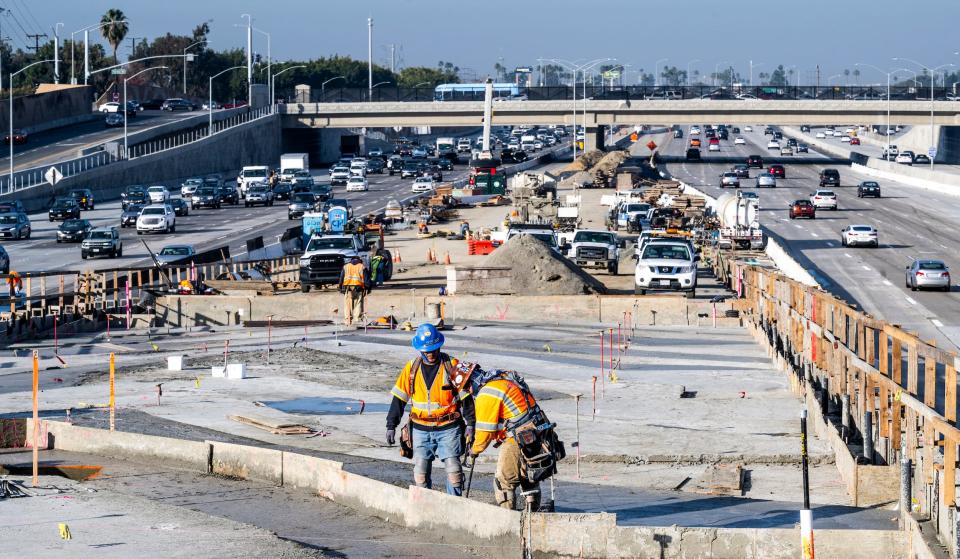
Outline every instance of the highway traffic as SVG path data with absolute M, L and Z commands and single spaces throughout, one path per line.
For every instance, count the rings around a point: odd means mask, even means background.
M 751 169 L 749 179 L 741 179 L 741 191 L 757 193 L 760 200 L 761 222 L 767 231 L 818 280 L 822 287 L 851 302 L 859 304 L 865 311 L 919 333 L 924 339 L 936 339 L 947 347 L 956 347 L 960 340 L 960 304 L 956 292 L 914 291 L 905 286 L 905 268 L 914 258 L 943 259 L 951 268 L 960 265 L 955 250 L 960 243 L 956 225 L 960 220 L 956 197 L 891 181 L 881 180 L 882 198 L 857 198 L 858 183 L 877 179 L 852 171 L 849 166 L 820 163 L 828 158 L 812 149 L 809 154 L 794 154 L 797 164 L 785 164 L 786 177 L 776 181 L 776 188 L 756 189 L 755 182 L 759 169 Z M 703 151 L 702 163 L 670 163 L 665 166 L 673 176 L 716 197 L 733 190 L 720 187 L 720 175 L 732 167 L 729 163 L 713 163 L 711 159 L 772 155 L 767 146 L 770 136 L 763 135 L 764 125 L 756 125 L 751 132 L 741 131 L 745 144 L 735 145 L 736 134 L 731 134 L 729 141 L 722 141 L 719 152 Z M 789 219 L 788 206 L 797 199 L 808 199 L 819 187 L 819 171 L 827 167 L 838 169 L 841 177 L 841 187 L 832 187 L 838 198 L 837 211 L 820 209 L 812 220 Z M 843 247 L 841 241 L 841 230 L 848 225 L 871 225 L 879 231 L 879 248 Z M 664 154 L 681 156 L 686 153 L 688 138 L 672 139 L 663 148 Z

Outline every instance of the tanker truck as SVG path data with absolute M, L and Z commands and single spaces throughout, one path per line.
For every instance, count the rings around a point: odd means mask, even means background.
M 759 221 L 759 204 L 757 199 L 742 197 L 740 191 L 733 194 L 725 194 L 717 200 L 717 212 L 720 222 L 718 241 L 719 248 L 738 249 L 762 249 L 764 245 L 764 240 Z

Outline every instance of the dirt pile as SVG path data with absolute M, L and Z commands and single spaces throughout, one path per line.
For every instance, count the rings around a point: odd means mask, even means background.
M 606 286 L 556 252 L 542 241 L 530 235 L 517 235 L 486 257 L 482 265 L 486 267 L 507 267 L 513 269 L 512 292 L 518 295 L 575 295 L 601 293 L 606 293 Z
M 592 150 L 584 153 L 573 162 L 564 168 L 561 172 L 574 171 L 584 171 L 590 169 L 600 161 L 604 156 L 604 152 L 600 150 Z
M 630 157 L 629 152 L 625 150 L 618 150 L 606 154 L 589 170 L 594 173 L 601 171 L 609 175 L 612 175 L 626 159 Z

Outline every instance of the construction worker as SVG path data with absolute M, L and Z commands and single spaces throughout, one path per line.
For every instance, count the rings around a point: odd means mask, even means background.
M 431 489 L 432 485 L 431 475 L 433 461 L 436 457 L 443 462 L 446 473 L 446 493 L 461 496 L 464 478 L 461 462 L 465 449 L 465 441 L 472 441 L 474 420 L 473 403 L 467 385 L 469 378 L 455 374 L 458 361 L 440 351 L 445 338 L 434 325 L 428 323 L 418 326 L 411 344 L 421 355 L 415 359 L 407 362 L 400 373 L 392 390 L 393 399 L 387 417 L 386 442 L 392 446 L 396 441 L 396 428 L 400 423 L 407 401 L 411 402 L 409 431 L 412 439 L 415 485 Z
M 19 296 L 23 286 L 23 281 L 18 272 L 14 271 L 10 271 L 7 280 L 9 296 L 11 299 Z
M 517 428 L 523 429 L 531 425 L 543 425 L 547 420 L 523 380 L 512 371 L 483 371 L 478 368 L 470 375 L 470 391 L 475 400 L 476 434 L 469 454 L 472 461 L 492 443 L 500 446 L 494 482 L 494 495 L 497 505 L 511 510 L 515 508 L 515 492 L 518 487 L 526 494 L 533 513 L 540 509 L 539 481 L 530 479 L 532 474 L 519 446 L 512 433 Z M 542 430 L 534 427 L 533 433 Z M 554 468 L 553 462 L 546 467 Z
M 378 253 L 371 257 L 370 266 L 370 280 L 371 286 L 381 286 L 384 281 L 384 256 Z
M 350 326 L 356 321 L 360 321 L 364 311 L 365 296 L 369 285 L 369 276 L 359 256 L 354 255 L 349 263 L 344 266 L 341 272 L 339 283 L 340 292 L 344 294 L 344 324 Z

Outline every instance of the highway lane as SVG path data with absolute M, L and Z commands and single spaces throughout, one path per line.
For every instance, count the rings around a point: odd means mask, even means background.
M 275 244 L 282 233 L 290 227 L 299 225 L 300 220 L 288 220 L 286 202 L 278 202 L 272 207 L 257 206 L 246 208 L 241 201 L 240 206 L 225 206 L 220 209 L 193 209 L 188 216 L 178 217 L 176 234 L 137 235 L 134 228 L 121 229 L 123 244 L 123 256 L 115 259 L 102 258 L 81 260 L 79 243 L 56 243 L 56 230 L 61 222 L 49 222 L 45 212 L 30 215 L 33 231 L 31 240 L 9 241 L 3 243 L 11 258 L 11 269 L 23 271 L 41 271 L 96 269 L 111 269 L 151 265 L 149 255 L 141 240 L 145 241 L 155 253 L 167 244 L 193 244 L 198 251 L 228 245 L 232 256 L 244 254 L 246 249 L 245 240 L 262 235 L 266 246 Z M 419 196 L 411 192 L 412 179 L 405 179 L 385 173 L 381 175 L 369 175 L 369 191 L 346 193 L 343 186 L 333 188 L 335 197 L 349 200 L 357 217 L 384 208 L 389 200 L 395 199 L 402 203 Z M 83 211 L 82 218 L 90 220 L 94 226 L 118 225 L 121 212 L 120 204 L 118 200 L 97 204 L 95 211 Z M 445 182 L 465 177 L 469 169 L 464 160 L 453 169 L 444 173 Z M 328 170 L 313 169 L 315 180 L 320 183 L 329 183 Z M 179 185 L 167 184 L 172 193 L 179 192 Z
M 31 134 L 26 144 L 14 146 L 14 169 L 19 170 L 37 167 L 75 158 L 79 150 L 98 145 L 108 141 L 123 139 L 123 128 L 106 128 L 102 117 L 92 121 Z M 140 112 L 137 117 L 128 119 L 128 133 L 139 132 L 186 118 L 197 116 L 205 113 L 198 111 L 172 113 L 152 110 Z M 0 168 L 5 172 L 9 165 L 9 148 L 3 144 L 0 148 Z
M 956 197 L 920 189 L 892 181 L 880 181 L 884 198 L 856 198 L 856 183 L 873 178 L 852 171 L 849 167 L 839 167 L 842 187 L 834 189 L 839 195 L 839 211 L 818 211 L 816 220 L 789 220 L 787 206 L 793 199 L 806 198 L 818 187 L 818 174 L 823 165 L 786 165 L 787 179 L 778 181 L 778 188 L 759 191 L 762 223 L 829 291 L 858 305 L 869 313 L 917 332 L 926 339 L 936 339 L 942 347 L 956 348 L 960 342 L 960 292 L 913 292 L 904 286 L 904 268 L 913 257 L 944 259 L 955 271 L 960 263 L 956 250 L 960 243 L 957 227 L 960 215 Z M 710 164 L 711 153 L 704 152 L 704 163 L 668 164 L 668 171 L 715 197 L 732 190 L 719 188 L 719 174 L 729 168 L 730 164 Z M 881 245 L 878 249 L 841 247 L 839 231 L 848 224 L 868 224 L 879 228 Z M 766 139 L 762 134 L 763 126 L 757 126 L 754 133 L 743 134 L 749 143 L 745 146 L 734 146 L 732 141 L 722 143 L 721 155 L 766 155 Z M 674 139 L 666 148 L 668 154 L 680 154 L 685 148 L 685 143 Z M 755 190 L 752 179 L 743 182 L 744 190 Z M 809 158 L 815 161 L 818 155 L 812 153 Z

